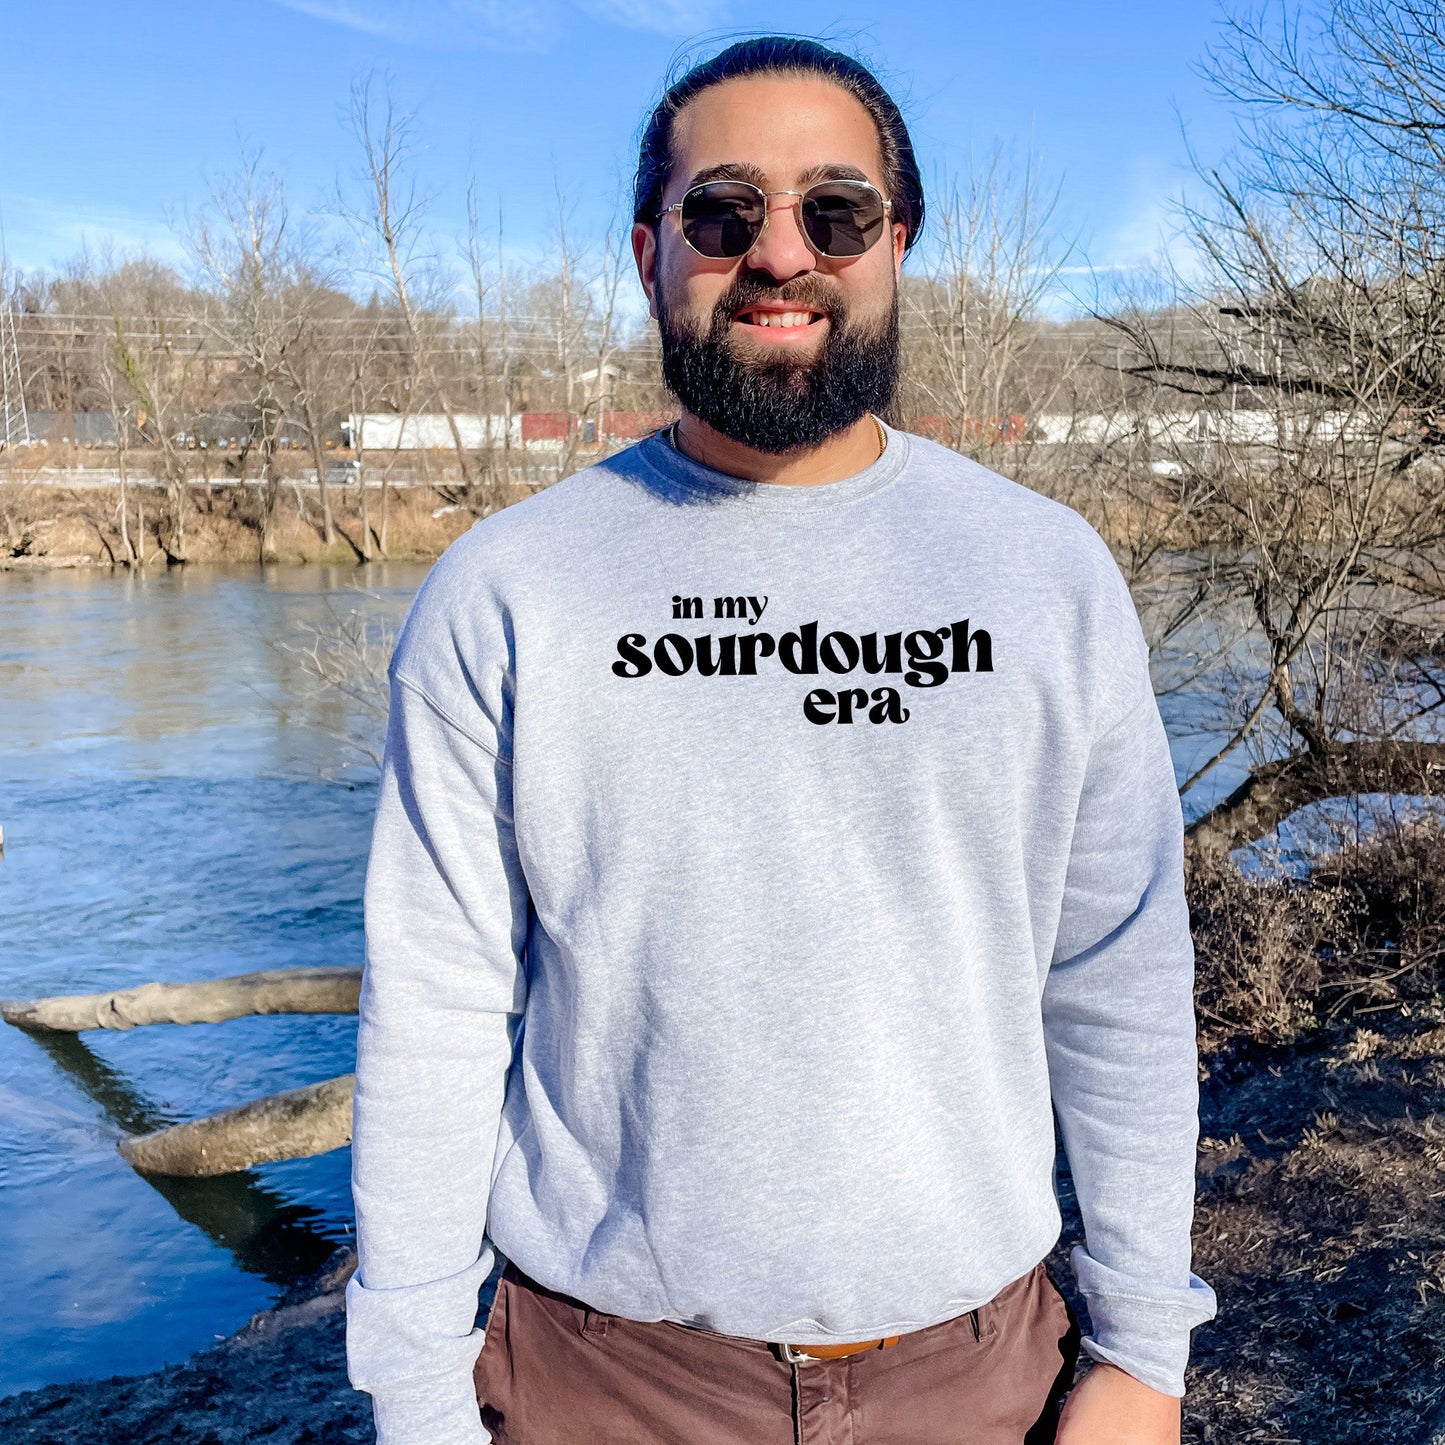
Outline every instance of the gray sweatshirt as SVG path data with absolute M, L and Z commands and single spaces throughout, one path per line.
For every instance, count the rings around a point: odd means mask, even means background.
M 360 1012 L 352 1166 L 360 1266 L 347 1291 L 349 1378 L 372 1395 L 381 1445 L 482 1445 L 470 1371 L 482 1342 L 476 1302 L 497 1250 L 543 1284 L 621 1316 L 793 1343 L 853 1341 L 920 1329 L 981 1305 L 1046 1255 L 1059 1237 L 1053 1105 L 1087 1231 L 1070 1258 L 1093 1323 L 1083 1349 L 1167 1393 L 1181 1396 L 1191 1328 L 1215 1314 L 1214 1291 L 1190 1270 L 1198 1104 L 1192 949 L 1183 884 L 1181 810 L 1136 611 L 1107 545 L 1076 512 L 921 438 L 890 429 L 882 458 L 850 478 L 811 486 L 745 482 L 697 465 L 659 435 L 477 523 L 439 559 L 412 604 L 391 664 L 390 720 L 365 891 L 366 965 Z

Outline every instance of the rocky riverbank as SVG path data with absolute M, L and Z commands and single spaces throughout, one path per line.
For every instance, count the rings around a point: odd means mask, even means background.
M 256 1316 L 236 1334 L 178 1364 L 148 1375 L 54 1385 L 0 1399 L 0 1440 L 7 1445 L 240 1445 L 361 1445 L 374 1439 L 369 1398 L 351 1388 L 344 1370 L 344 1289 L 356 1262 L 353 1252 L 340 1250 L 320 1277 L 291 1292 L 276 1308 Z

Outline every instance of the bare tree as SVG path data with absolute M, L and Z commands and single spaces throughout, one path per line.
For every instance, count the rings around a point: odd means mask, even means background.
M 80 394 L 89 399 L 92 392 L 99 398 L 113 428 L 119 493 L 113 518 L 103 518 L 90 508 L 86 513 L 112 561 L 133 568 L 140 560 L 130 535 L 129 496 L 131 442 L 139 414 L 139 402 L 126 374 L 127 333 L 132 330 L 132 300 L 127 293 L 128 269 L 118 264 L 110 250 L 104 250 L 98 261 L 85 250 L 66 267 L 62 283 L 66 294 L 96 313 L 94 325 L 73 326 L 70 333 L 72 340 L 88 339 L 93 353 L 70 371 L 86 376 Z M 107 532 L 112 524 L 118 533 L 118 552 Z
M 117 474 L 119 489 L 116 513 L 124 564 L 133 567 L 137 564 L 138 554 L 129 534 L 129 504 L 128 491 L 131 432 L 135 417 L 134 403 L 122 395 L 122 379 L 117 370 L 109 366 L 103 366 L 101 373 L 105 382 L 107 407 L 116 435 Z
M 477 201 L 475 179 L 469 182 L 467 194 L 467 233 L 465 253 L 475 306 L 473 355 L 468 359 L 479 382 L 479 402 L 486 424 L 487 467 L 492 506 L 503 505 L 512 483 L 513 377 L 514 348 L 511 328 L 509 277 L 505 261 L 502 218 L 499 211 L 496 233 L 494 270 L 483 240 Z
M 1057 219 L 1058 189 L 1045 190 L 1031 159 L 1015 172 L 997 151 L 982 168 L 951 179 L 932 209 L 934 237 L 921 274 L 908 279 L 901 297 L 902 322 L 908 335 L 906 395 L 910 410 L 929 418 L 930 430 L 959 450 L 1003 463 L 1002 446 L 1024 442 L 1008 418 L 1048 410 L 1081 358 L 1059 349 L 1038 316 L 1073 248 L 1060 234 Z M 1020 450 L 1009 454 L 1015 469 L 1026 454 Z
M 293 256 L 284 296 L 290 337 L 279 358 L 293 411 L 305 429 L 316 472 L 324 541 L 330 547 L 340 535 L 360 562 L 371 559 L 365 507 L 362 511 L 362 539 L 359 545 L 335 522 L 330 496 L 325 439 L 327 419 L 338 397 L 349 394 L 355 377 L 357 362 L 371 353 L 370 336 L 363 330 L 347 353 L 338 346 L 339 328 L 331 323 L 348 321 L 352 307 L 348 299 L 333 288 L 334 275 L 319 268 L 305 253 Z
M 296 622 L 297 641 L 279 640 L 271 645 L 313 685 L 311 701 L 317 710 L 314 723 L 355 757 L 343 763 L 342 768 L 363 765 L 380 770 L 388 711 L 388 667 L 400 623 L 389 603 L 371 593 L 355 588 L 352 604 L 342 611 L 328 598 L 329 620 L 323 623 Z
M 361 533 L 360 548 L 363 560 L 372 562 L 378 549 L 383 557 L 386 553 L 389 487 L 387 469 L 381 473 L 382 513 L 379 533 L 374 529 L 367 497 L 366 431 L 364 419 L 376 380 L 374 363 L 386 322 L 373 311 L 363 327 L 354 326 L 348 329 L 349 345 L 344 357 L 348 406 L 352 421 L 351 443 L 355 478 L 358 490 L 358 507 Z
M 1241 145 L 1227 167 L 1201 171 L 1209 199 L 1184 214 L 1207 278 L 1190 292 L 1192 328 L 1185 342 L 1154 319 L 1115 318 L 1131 353 L 1126 371 L 1196 409 L 1196 438 L 1185 479 L 1217 557 L 1218 611 L 1233 617 L 1241 638 L 1219 678 L 1234 703 L 1231 724 L 1186 788 L 1243 748 L 1251 763 L 1246 780 L 1193 827 L 1195 839 L 1229 845 L 1261 835 L 1307 802 L 1360 791 L 1438 793 L 1445 752 L 1433 719 L 1445 701 L 1442 546 L 1445 542 L 1441 399 L 1445 394 L 1445 49 L 1445 18 L 1437 7 L 1390 0 L 1332 0 L 1317 23 L 1292 15 L 1235 14 L 1209 65 L 1216 86 L 1245 109 Z
M 285 298 L 295 279 L 295 257 L 289 207 L 281 178 L 262 169 L 259 153 L 243 149 L 237 173 L 213 183 L 209 207 L 191 221 L 184 240 L 209 293 L 199 321 L 243 362 L 251 384 L 252 438 L 260 453 L 262 481 L 258 528 L 260 560 L 274 558 L 277 508 L 282 476 L 278 450 L 286 413 L 286 395 L 290 381 L 288 350 L 298 341 L 298 320 Z
M 438 384 L 436 356 L 451 329 L 449 309 L 442 302 L 443 283 L 433 255 L 425 249 L 426 199 L 409 173 L 414 149 L 414 116 L 397 110 L 387 86 L 379 102 L 372 96 L 373 80 L 369 75 L 352 83 L 350 125 L 361 156 L 361 197 L 355 201 L 339 200 L 339 210 L 363 243 L 371 268 L 403 320 L 412 368 L 408 386 L 416 409 L 415 393 L 424 389 L 445 415 L 461 477 L 460 489 L 434 482 L 434 489 L 450 504 L 464 506 L 480 516 L 487 509 L 479 489 L 475 462 L 465 442 L 447 387 Z
M 293 278 L 288 297 L 295 329 L 292 342 L 282 354 L 282 364 L 289 387 L 290 400 L 304 428 L 316 472 L 323 541 L 329 546 L 334 545 L 338 534 L 328 489 L 328 465 L 325 453 L 325 418 L 338 387 L 336 360 L 333 340 L 324 324 L 329 309 L 324 285 L 319 278 L 301 273 Z
M 562 476 L 574 469 L 583 446 L 604 441 L 608 410 L 615 409 L 616 358 L 623 340 L 619 323 L 619 296 L 631 264 L 626 228 L 615 214 L 598 245 L 579 242 L 568 205 L 559 187 L 557 191 L 552 251 L 546 262 L 532 273 L 526 292 L 527 321 L 533 338 L 538 384 L 566 419 L 555 463 L 555 475 Z
M 154 448 L 166 486 L 166 509 L 154 532 L 169 564 L 184 563 L 187 554 L 188 470 L 183 448 L 187 422 L 200 397 L 199 364 L 202 340 L 199 330 L 186 321 L 192 298 L 179 277 L 167 267 L 143 256 L 117 264 L 107 258 L 104 268 L 94 269 L 84 259 L 70 272 L 70 296 L 80 296 L 97 311 L 104 330 L 97 333 L 96 361 L 88 379 L 101 390 L 115 427 L 121 485 L 119 525 L 126 557 L 144 566 L 146 555 L 143 520 L 139 520 L 136 539 L 130 538 L 128 514 L 128 454 L 132 429 Z

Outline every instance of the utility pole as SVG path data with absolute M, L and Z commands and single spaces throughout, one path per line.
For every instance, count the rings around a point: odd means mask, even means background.
M 3 214 L 0 214 L 0 287 L 6 288 L 0 296 L 0 450 L 19 445 L 29 445 L 33 439 L 29 430 L 12 304 L 8 286 L 9 270 L 4 235 Z
M 33 439 L 29 430 L 13 311 L 7 298 L 0 299 L 0 449 L 30 444 Z

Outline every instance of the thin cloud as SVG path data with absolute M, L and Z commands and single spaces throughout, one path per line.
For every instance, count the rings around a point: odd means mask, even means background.
M 595 17 L 628 29 L 653 31 L 666 34 L 690 34 L 700 29 L 719 23 L 724 17 L 725 5 L 719 0 L 575 0 L 576 7 Z
M 108 247 L 121 256 L 145 253 L 167 264 L 179 266 L 185 262 L 184 251 L 172 229 L 161 220 L 121 210 L 99 210 L 94 207 L 60 203 L 34 196 L 10 195 L 5 214 L 7 260 L 23 272 L 51 268 L 84 250 L 101 251 Z
M 537 51 L 548 49 L 565 31 L 569 14 L 579 12 L 625 29 L 685 34 L 720 20 L 726 0 L 273 0 L 278 4 L 306 16 L 395 43 L 434 48 L 477 47 L 495 49 Z
M 430 48 L 477 47 L 538 51 L 550 45 L 560 32 L 554 0 L 509 3 L 505 0 L 274 0 L 280 5 L 313 18 L 396 43 Z
M 390 16 L 369 13 L 362 8 L 339 0 L 337 4 L 325 0 L 275 0 L 282 6 L 312 18 L 325 21 L 381 38 L 394 38 Z
M 1125 261 L 1094 264 L 1067 265 L 1057 268 L 1055 274 L 1062 276 L 1084 276 L 1105 273 L 1135 272 L 1141 269 L 1147 264 L 1142 261 Z

